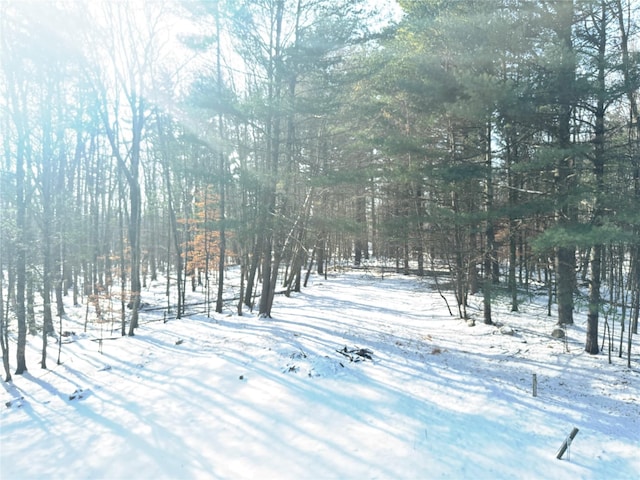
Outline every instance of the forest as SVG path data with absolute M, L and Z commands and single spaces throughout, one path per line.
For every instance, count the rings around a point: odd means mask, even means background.
M 543 292 L 559 326 L 571 325 L 577 303 L 588 309 L 585 351 L 599 354 L 599 342 L 613 321 L 622 348 L 630 350 L 640 308 L 640 4 L 631 0 L 398 0 L 396 5 L 360 0 L 143 0 L 137 1 L 7 0 L 0 2 L 0 273 L 0 339 L 5 381 L 26 371 L 26 342 L 42 343 L 41 368 L 47 368 L 47 336 L 57 336 L 65 297 L 99 315 L 100 298 L 118 303 L 120 335 L 135 335 L 148 281 L 166 280 L 167 308 L 180 319 L 190 290 L 206 291 L 207 312 L 220 312 L 231 300 L 238 315 L 250 309 L 269 319 L 275 295 L 303 290 L 310 272 L 323 275 L 336 264 L 364 269 L 373 260 L 406 275 L 435 276 L 454 297 L 453 314 L 466 320 L 469 295 L 482 294 L 482 322 L 492 324 L 492 304 L 497 296 L 506 297 L 515 312 L 529 291 Z M 233 266 L 241 269 L 239 298 L 225 298 L 225 272 Z

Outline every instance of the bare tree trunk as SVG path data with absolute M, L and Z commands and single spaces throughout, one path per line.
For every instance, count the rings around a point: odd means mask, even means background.
M 260 263 L 260 246 L 258 242 L 254 240 L 253 251 L 250 260 L 250 264 L 249 271 L 247 277 L 247 281 L 245 293 L 244 303 L 248 308 L 253 308 L 253 294 L 255 281 L 257 274 L 258 267 Z
M 132 186 L 130 183 L 130 191 L 131 213 L 129 228 L 129 241 L 131 253 L 130 263 L 131 271 L 131 290 L 130 295 L 131 317 L 128 334 L 129 336 L 133 336 L 138 325 L 139 309 L 142 289 L 140 272 L 141 256 L 140 235 L 141 213 L 141 199 L 140 188 L 137 182 Z
M 4 381 L 9 383 L 12 379 L 9 358 L 10 353 L 9 348 L 8 327 L 7 323 L 9 318 L 5 316 L 4 295 L 4 275 L 0 275 L 0 346 L 2 357 L 2 361 L 5 374 Z M 4 250 L 0 248 L 0 271 L 5 272 L 4 255 Z M 7 274 L 9 278 L 9 284 L 11 284 L 13 276 L 12 270 L 8 264 L 7 269 Z M 2 241 L 2 229 L 0 229 L 0 244 Z M 6 292 L 10 293 L 10 288 L 8 288 Z
M 622 0 L 615 0 L 615 13 L 618 20 L 620 35 L 620 46 L 622 53 L 622 59 L 624 88 L 630 108 L 629 129 L 629 147 L 633 164 L 632 171 L 634 196 L 640 204 L 640 111 L 637 100 L 637 88 L 633 74 L 633 68 L 634 64 L 629 49 L 629 37 L 632 26 L 632 1 L 628 1 L 626 13 L 623 7 Z M 632 278 L 630 284 L 632 291 L 632 299 L 631 326 L 628 338 L 629 354 L 630 363 L 631 334 L 637 334 L 640 312 L 640 241 L 631 246 L 630 256 L 632 260 L 631 271 Z M 640 226 L 636 225 L 634 229 L 636 234 L 636 238 L 640 238 Z
M 259 316 L 270 317 L 270 311 L 269 307 L 271 303 L 270 298 L 271 292 L 276 289 L 271 286 L 272 278 L 272 253 L 273 247 L 271 234 L 267 234 L 267 238 L 263 238 L 262 259 L 262 291 L 260 299 L 259 312 Z
M 354 249 L 355 247 L 354 255 L 355 254 L 354 262 L 355 266 L 360 266 L 363 256 L 367 256 L 366 249 L 368 251 L 366 231 L 366 199 L 364 189 L 360 187 L 356 191 L 355 207 L 355 220 L 357 228 Z
M 598 49 L 597 100 L 595 115 L 595 121 L 593 167 L 596 186 L 593 224 L 597 228 L 602 225 L 602 197 L 604 193 L 605 139 L 605 117 L 606 109 L 605 104 L 606 86 L 605 81 L 607 8 L 604 1 L 602 1 L 599 23 L 596 27 L 599 33 L 598 40 Z M 601 271 L 603 252 L 603 246 L 600 242 L 592 246 L 590 261 L 590 269 L 591 275 L 589 287 L 589 301 L 585 350 L 591 354 L 599 353 L 597 338 L 598 333 L 599 313 L 601 301 L 600 293 L 601 281 Z
M 170 235 L 173 239 L 173 246 L 175 251 L 177 295 L 178 299 L 176 318 L 181 318 L 183 311 L 182 299 L 183 299 L 182 291 L 183 287 L 182 280 L 183 270 L 182 249 L 180 244 L 178 224 L 175 209 L 174 195 L 173 194 L 169 168 L 166 156 L 168 152 L 163 155 L 163 167 L 164 181 L 167 194 L 167 205 L 171 229 Z M 166 276 L 169 277 L 169 271 Z
M 243 303 L 245 288 L 246 261 L 246 259 L 242 257 L 240 268 L 240 289 L 238 302 L 237 307 L 237 312 L 238 316 L 243 316 Z
M 272 13 L 272 24 L 275 28 L 270 34 L 270 53 L 268 73 L 268 94 L 269 108 L 267 130 L 267 183 L 264 194 L 264 208 L 261 220 L 265 222 L 266 230 L 262 233 L 264 237 L 262 241 L 262 278 L 263 282 L 259 308 L 259 315 L 263 317 L 270 317 L 278 272 L 280 252 L 277 243 L 276 235 L 279 234 L 279 221 L 276 209 L 276 185 L 280 152 L 281 130 L 281 119 L 282 61 L 280 57 L 282 28 L 284 13 L 284 0 L 276 0 L 275 9 Z
M 43 270 L 43 279 L 42 290 L 43 306 L 42 345 L 41 368 L 46 369 L 47 347 L 47 336 L 54 331 L 51 303 L 52 282 L 51 275 L 51 253 L 48 241 L 44 246 L 45 251 L 44 255 Z
M 119 234 L 120 274 L 120 295 L 121 317 L 121 335 L 126 336 L 126 270 L 125 248 L 124 229 L 124 218 L 123 197 L 122 193 L 119 197 L 118 219 L 119 223 Z M 119 188 L 121 192 L 123 188 L 122 181 L 119 181 Z
M 492 300 L 493 268 L 494 261 L 497 255 L 497 249 L 495 245 L 495 237 L 494 226 L 492 216 L 494 193 L 493 189 L 491 139 L 491 121 L 489 120 L 486 127 L 484 142 L 485 144 L 485 166 L 486 170 L 485 187 L 485 237 L 486 241 L 484 257 L 483 302 L 483 311 L 484 323 L 489 325 L 493 324 L 492 318 L 491 305 Z
M 26 317 L 28 332 L 31 335 L 37 335 L 37 328 L 35 318 L 35 282 L 33 269 L 29 268 L 27 272 L 26 287 Z
M 558 29 L 557 33 L 562 54 L 559 60 L 558 75 L 558 101 L 560 108 L 558 123 L 558 143 L 561 157 L 557 160 L 554 174 L 556 187 L 556 223 L 562 227 L 571 223 L 575 218 L 575 213 L 570 196 L 576 180 L 574 174 L 575 168 L 573 154 L 571 150 L 571 119 L 574 101 L 575 67 L 575 62 L 572 58 L 573 53 L 572 32 L 574 9 L 573 0 L 557 3 Z M 558 312 L 558 324 L 573 324 L 573 310 L 574 306 L 573 297 L 575 286 L 576 272 L 575 245 L 570 245 L 565 243 L 556 247 L 556 277 Z
M 218 284 L 216 304 L 216 313 L 222 313 L 223 309 L 224 278 L 226 259 L 226 226 L 225 222 L 226 210 L 226 154 L 223 149 L 225 137 L 223 116 L 220 112 L 218 115 L 218 134 L 220 141 L 218 160 L 219 190 L 219 252 L 218 275 Z M 216 51 L 217 73 L 217 83 L 220 97 L 222 97 L 223 80 L 222 75 L 222 66 L 221 43 L 220 39 L 221 35 L 220 15 L 218 2 L 215 2 L 215 11 L 216 33 L 218 38 Z
M 24 155 L 22 145 L 23 141 L 19 141 L 16 159 L 16 227 L 17 231 L 16 238 L 16 253 L 15 257 L 16 267 L 16 314 L 18 325 L 18 332 L 16 356 L 17 364 L 15 374 L 20 375 L 27 371 L 26 358 L 26 344 L 27 332 L 25 302 L 26 272 L 26 201 L 24 191 Z

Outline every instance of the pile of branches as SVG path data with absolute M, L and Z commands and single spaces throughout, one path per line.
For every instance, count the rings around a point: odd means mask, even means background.
M 346 347 L 335 351 L 348 358 L 349 358 L 350 362 L 359 362 L 367 360 L 373 360 L 373 351 L 369 349 L 365 348 L 352 348 L 350 349 Z

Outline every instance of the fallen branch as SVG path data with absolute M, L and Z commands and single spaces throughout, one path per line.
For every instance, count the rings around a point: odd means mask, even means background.
M 345 346 L 344 348 L 336 351 L 342 355 L 350 359 L 351 362 L 357 362 L 365 360 L 373 360 L 373 351 L 369 349 L 363 348 L 359 348 L 349 349 Z

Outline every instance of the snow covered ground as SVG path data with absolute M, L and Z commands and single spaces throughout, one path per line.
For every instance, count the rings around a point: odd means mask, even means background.
M 57 345 L 51 339 L 48 370 L 39 369 L 39 340 L 30 339 L 29 372 L 0 388 L 2 404 L 0 420 L 0 476 L 3 480 L 24 479 L 438 479 L 636 479 L 640 470 L 640 347 L 635 339 L 632 369 L 626 368 L 626 359 L 591 356 L 584 352 L 584 314 L 568 331 L 567 343 L 549 336 L 555 320 L 546 316 L 544 306 L 526 303 L 517 314 L 496 303 L 494 318 L 514 331 L 510 336 L 478 321 L 475 328 L 448 314 L 445 303 L 427 280 L 360 271 L 315 278 L 301 294 L 276 297 L 272 319 L 233 315 L 234 305 L 224 315 L 195 315 L 165 323 L 160 309 L 144 312 L 136 337 L 121 337 L 108 331 L 111 324 L 90 323 L 87 333 L 81 332 L 87 307 L 68 307 L 63 329 L 76 332 L 62 344 L 62 365 L 56 365 Z M 165 305 L 160 282 L 143 293 L 144 302 Z M 574 426 L 580 431 L 561 461 L 555 454 Z M 532 395 L 532 375 L 537 375 L 537 397 Z

